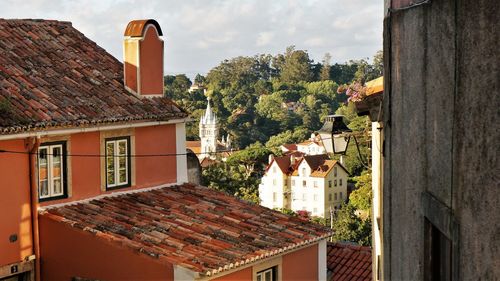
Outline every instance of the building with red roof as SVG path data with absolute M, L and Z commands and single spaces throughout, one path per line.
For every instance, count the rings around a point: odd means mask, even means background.
M 42 20 L 0 20 L 0 171 L 2 180 L 0 202 L 2 207 L 0 233 L 0 280 L 217 280 L 255 280 L 267 275 L 279 281 L 294 278 L 306 280 L 324 280 L 326 276 L 326 238 L 332 233 L 323 227 L 258 206 L 217 191 L 198 186 L 187 184 L 185 128 L 187 113 L 163 95 L 163 35 L 159 24 L 153 20 L 130 21 L 124 34 L 124 63 L 119 61 L 66 22 Z

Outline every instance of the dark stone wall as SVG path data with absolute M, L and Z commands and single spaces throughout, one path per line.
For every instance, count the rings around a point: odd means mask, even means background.
M 459 261 L 453 266 L 460 280 L 493 280 L 500 277 L 500 173 L 498 164 L 500 95 L 499 55 L 500 19 L 497 0 L 467 1 L 441 0 L 407 10 L 390 13 L 385 33 L 386 76 L 384 99 L 384 130 L 385 138 L 384 181 L 384 246 L 385 266 L 384 271 L 386 280 L 424 280 L 424 214 L 423 193 L 429 194 L 451 212 L 450 216 L 458 225 L 454 257 Z
M 195 153 L 191 150 L 187 148 L 187 162 L 188 182 L 190 183 L 197 184 L 197 185 L 201 184 L 201 176 L 202 168 L 199 162 L 199 160 Z

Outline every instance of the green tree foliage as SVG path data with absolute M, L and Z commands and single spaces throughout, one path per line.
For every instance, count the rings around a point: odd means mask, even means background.
M 333 222 L 333 228 L 334 232 L 333 239 L 337 241 L 348 241 L 356 243 L 362 245 L 367 246 L 371 246 L 371 219 L 362 219 L 356 215 L 356 210 L 353 205 L 348 204 L 344 204 L 340 210 L 335 214 Z
M 288 46 L 286 51 L 281 60 L 282 62 L 279 67 L 280 75 L 280 80 L 284 82 L 295 83 L 302 81 L 312 81 L 313 75 L 311 68 L 312 61 L 311 61 L 307 52 L 303 50 L 296 50 L 294 46 Z
M 355 182 L 356 189 L 350 194 L 349 198 L 349 202 L 355 209 L 370 212 L 372 205 L 372 187 L 371 174 L 371 170 L 367 169 L 362 172 L 360 176 L 357 176 L 353 178 Z
M 293 130 L 288 130 L 286 131 L 271 137 L 267 143 L 266 142 L 266 147 L 270 149 L 276 149 L 280 147 L 281 145 L 285 144 L 298 143 L 303 141 L 308 138 L 310 134 L 310 130 L 304 127 L 299 127 L 298 129 L 291 131 Z

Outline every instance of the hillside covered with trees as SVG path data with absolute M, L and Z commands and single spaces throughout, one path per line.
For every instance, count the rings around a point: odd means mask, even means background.
M 366 116 L 358 117 L 353 104 L 347 102 L 348 98 L 343 89 L 346 84 L 357 83 L 361 85 L 382 75 L 382 53 L 378 52 L 370 64 L 366 59 L 352 60 L 342 64 L 330 64 L 331 56 L 327 53 L 321 63 L 311 60 L 307 51 L 290 46 L 281 54 L 274 55 L 262 54 L 251 57 L 238 57 L 226 60 L 213 68 L 204 76 L 198 74 L 192 82 L 185 74 L 165 77 L 165 94 L 189 112 L 194 121 L 186 127 L 188 140 L 197 140 L 199 120 L 207 105 L 207 100 L 202 89 L 188 92 L 192 84 L 202 85 L 211 99 L 212 107 L 218 117 L 220 128 L 219 136 L 230 134 L 233 141 L 233 146 L 239 149 L 230 156 L 227 161 L 213 165 L 203 170 L 203 185 L 258 203 L 258 185 L 263 174 L 270 153 L 280 154 L 279 146 L 283 144 L 301 142 L 321 128 L 325 116 L 332 114 L 343 114 L 349 127 L 356 132 L 365 132 L 369 130 L 369 121 Z M 360 159 L 355 144 L 349 146 L 347 154 L 344 158 L 346 167 L 351 175 L 351 182 L 356 183 L 357 189 L 353 194 L 355 200 L 347 204 L 338 212 L 334 221 L 335 229 L 338 229 L 336 239 L 352 241 L 366 245 L 370 243 L 369 218 L 361 218 L 355 214 L 356 209 L 368 213 L 371 192 L 371 184 L 369 174 L 368 159 Z M 361 154 L 365 156 L 369 155 L 369 135 L 358 138 Z M 329 221 L 319 221 L 329 225 Z

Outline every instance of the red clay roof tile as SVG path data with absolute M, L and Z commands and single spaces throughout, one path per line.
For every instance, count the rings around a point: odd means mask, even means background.
M 179 186 L 167 187 L 141 192 L 121 194 L 58 207 L 50 207 L 41 211 L 41 215 L 61 223 L 65 223 L 84 231 L 89 232 L 112 243 L 120 243 L 131 249 L 160 260 L 185 267 L 202 274 L 209 274 L 236 262 L 244 264 L 245 261 L 278 253 L 288 247 L 297 247 L 302 243 L 311 243 L 327 237 L 330 233 L 329 229 L 296 217 L 291 217 L 263 207 L 243 201 L 223 193 L 204 187 L 186 184 Z
M 327 267 L 331 277 L 329 281 L 348 280 L 358 280 L 365 281 L 372 280 L 371 268 L 372 264 L 371 255 L 371 248 L 363 246 L 355 245 L 344 243 L 328 243 L 327 250 Z
M 142 98 L 127 91 L 123 85 L 123 64 L 77 30 L 68 22 L 41 20 L 10 20 L 0 19 L 0 83 L 0 134 L 7 134 L 33 130 L 42 130 L 48 127 L 89 126 L 105 123 L 167 120 L 186 117 L 188 115 L 168 98 Z

